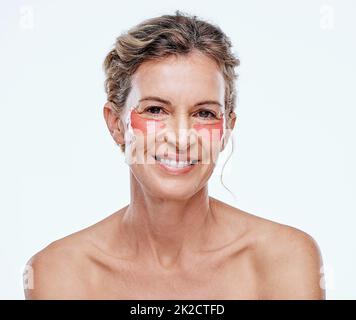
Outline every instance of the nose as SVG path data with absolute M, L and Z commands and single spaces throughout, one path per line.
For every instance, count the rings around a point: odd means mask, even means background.
M 191 123 L 188 115 L 184 113 L 178 113 L 180 114 L 176 114 L 176 116 L 174 120 L 172 126 L 172 130 L 171 134 L 175 135 L 171 141 L 175 141 L 175 148 L 177 153 L 185 153 L 190 146 L 192 140 L 192 131 L 190 127 Z

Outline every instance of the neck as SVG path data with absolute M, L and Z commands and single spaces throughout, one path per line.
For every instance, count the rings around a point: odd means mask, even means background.
M 206 241 L 208 232 L 215 218 L 211 209 L 211 203 L 208 194 L 208 189 L 207 185 L 191 197 L 186 199 L 169 199 L 162 197 L 154 196 L 142 188 L 132 173 L 130 173 L 131 187 L 131 201 L 124 214 L 123 221 L 125 228 L 131 239 L 133 238 L 136 248 L 145 255 L 148 254 L 154 257 L 156 262 L 165 267 L 177 264 L 183 254 L 187 252 L 198 251 L 203 246 Z

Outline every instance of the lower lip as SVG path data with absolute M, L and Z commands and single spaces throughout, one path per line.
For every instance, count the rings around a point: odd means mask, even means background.
M 185 174 L 193 170 L 196 165 L 197 164 L 190 165 L 180 168 L 172 167 L 165 164 L 155 159 L 155 162 L 158 164 L 161 169 L 167 173 L 174 175 L 178 175 Z

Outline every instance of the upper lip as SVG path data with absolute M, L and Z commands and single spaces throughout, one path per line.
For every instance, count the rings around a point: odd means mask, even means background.
M 189 161 L 194 161 L 198 162 L 200 160 L 198 159 L 194 159 L 187 155 L 175 154 L 171 153 L 169 154 L 160 155 L 156 154 L 155 156 L 160 158 L 163 159 L 173 160 L 178 162 L 181 161 L 186 161 L 191 162 Z

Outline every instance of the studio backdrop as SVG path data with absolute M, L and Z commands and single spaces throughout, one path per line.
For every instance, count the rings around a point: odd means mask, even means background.
M 99 221 L 129 203 L 129 172 L 122 153 L 108 132 L 102 111 L 106 98 L 102 65 L 104 59 L 119 34 L 145 19 L 179 10 L 198 16 L 220 26 L 230 38 L 241 64 L 238 68 L 236 122 L 233 137 L 222 154 L 209 184 L 209 191 L 212 196 L 253 214 L 298 228 L 310 234 L 319 244 L 324 263 L 320 279 L 325 278 L 327 299 L 356 299 L 356 168 L 356 94 L 355 76 L 356 72 L 356 2 L 351 0 L 187 1 L 18 1 L 0 1 L 0 163 L 0 299 L 23 299 L 22 273 L 28 259 L 51 242 Z M 221 176 L 223 165 L 228 160 Z

